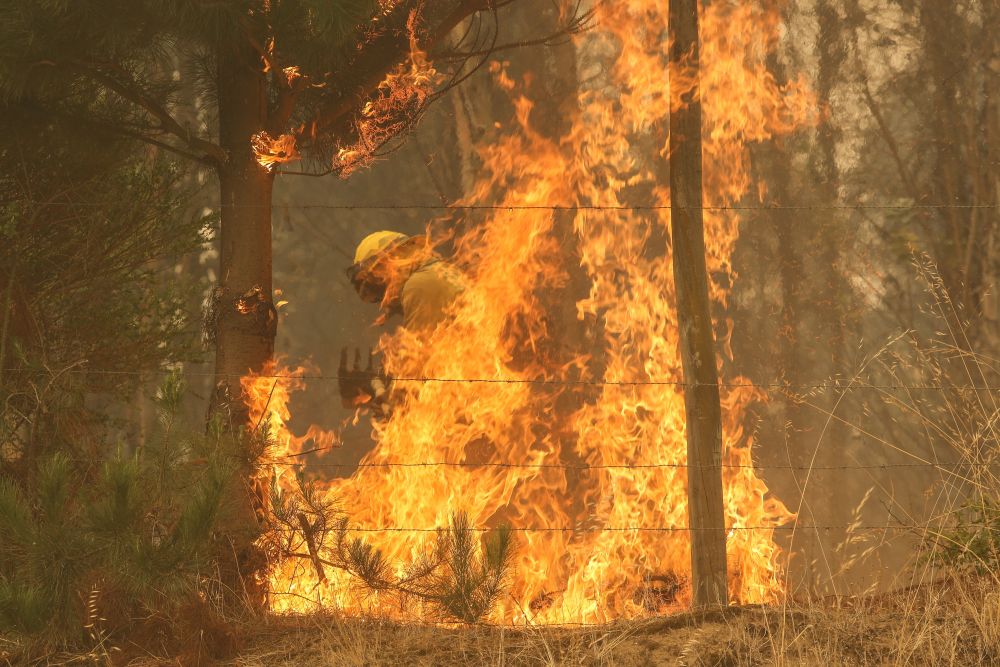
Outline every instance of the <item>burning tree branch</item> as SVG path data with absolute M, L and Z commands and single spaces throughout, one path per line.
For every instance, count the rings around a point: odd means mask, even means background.
M 376 158 L 394 140 L 406 135 L 416 124 L 428 106 L 477 71 L 497 51 L 537 45 L 553 46 L 586 29 L 592 17 L 592 11 L 582 11 L 578 1 L 559 27 L 550 34 L 533 39 L 497 45 L 500 24 L 498 10 L 517 1 L 466 0 L 455 2 L 445 12 L 425 0 L 409 0 L 394 4 L 373 30 L 366 35 L 356 56 L 341 70 L 326 75 L 341 93 L 321 106 L 297 128 L 289 130 L 303 150 L 331 154 L 329 167 L 318 172 L 282 172 L 315 175 L 334 173 L 345 175 Z M 470 18 L 469 25 L 451 49 L 444 46 L 454 30 Z M 491 17 L 489 30 L 483 27 L 482 13 Z M 272 133 L 283 130 L 272 125 Z M 437 68 L 446 65 L 447 73 Z
M 583 11 L 580 5 L 583 3 L 577 3 L 577 8 L 565 22 L 554 32 L 534 38 L 493 45 L 489 49 L 465 50 L 458 48 L 445 49 L 432 54 L 435 60 L 451 61 L 455 60 L 465 62 L 472 58 L 487 58 L 498 53 L 523 48 L 538 46 L 552 47 L 564 44 L 567 40 L 588 30 L 595 13 L 594 9 Z

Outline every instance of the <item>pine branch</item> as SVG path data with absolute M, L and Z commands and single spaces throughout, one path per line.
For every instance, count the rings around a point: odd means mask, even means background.
M 356 95 L 343 97 L 330 107 L 322 110 L 307 126 L 309 135 L 314 136 L 342 124 L 348 118 L 355 113 L 363 100 L 377 89 L 379 85 L 409 54 L 409 40 L 401 30 L 385 32 L 383 39 L 374 40 L 365 47 L 359 57 L 360 62 L 371 59 L 362 69 L 363 79 L 354 87 Z M 424 51 L 433 50 L 443 42 L 454 28 L 469 16 L 486 8 L 490 3 L 479 0 L 463 0 L 418 45 Z M 404 5 L 405 9 L 397 10 L 400 15 L 423 4 L 418 0 Z
M 157 102 L 141 91 L 141 87 L 133 81 L 124 83 L 86 63 L 79 61 L 72 61 L 66 66 L 100 83 L 123 99 L 141 108 L 160 122 L 160 126 L 154 129 L 164 131 L 179 139 L 190 149 L 203 155 L 200 159 L 168 144 L 154 140 L 149 136 L 140 134 L 132 135 L 137 138 L 183 156 L 203 162 L 207 160 L 214 165 L 224 165 L 228 156 L 222 147 L 212 142 L 194 135 L 184 127 L 165 109 Z M 124 74 L 119 66 L 114 67 Z
M 218 164 L 214 159 L 194 153 L 186 151 L 178 147 L 154 138 L 146 134 L 130 131 L 124 128 L 109 125 L 105 128 L 111 132 L 122 136 L 136 139 L 152 146 L 160 148 L 170 153 L 201 164 L 212 167 L 218 166 Z
M 332 75 L 342 93 L 319 108 L 312 118 L 293 131 L 300 146 L 332 139 L 333 143 L 349 144 L 356 129 L 354 123 L 367 101 L 378 92 L 379 87 L 394 70 L 410 56 L 411 36 L 407 24 L 414 15 L 419 16 L 428 6 L 425 0 L 411 0 L 395 6 L 393 16 L 382 22 L 383 29 L 376 35 L 362 42 L 358 56 L 349 64 L 349 70 Z M 477 30 L 471 49 L 459 50 L 468 38 L 470 29 L 451 50 L 442 50 L 451 33 L 466 19 L 481 12 L 490 12 L 497 24 L 497 10 L 518 1 L 463 0 L 453 4 L 451 10 L 433 26 L 419 31 L 416 36 L 417 48 L 450 65 L 453 71 L 451 77 L 417 105 L 406 111 L 407 119 L 395 118 L 396 125 L 377 145 L 364 145 L 364 153 L 368 158 L 385 156 L 385 146 L 410 131 L 429 105 L 477 72 L 496 51 L 540 45 L 558 44 L 586 29 L 593 15 L 593 11 L 582 11 L 580 2 L 563 24 L 551 34 L 528 40 L 496 46 L 497 29 L 493 30 L 492 39 L 483 47 L 479 46 L 481 40 Z M 282 170 L 281 174 L 318 176 L 356 167 L 354 163 L 332 167 L 318 172 Z M 470 68 L 467 63 L 474 58 L 476 63 Z
M 326 582 L 326 576 L 319 554 L 317 547 L 313 529 L 304 513 L 298 512 L 297 518 L 306 541 L 310 556 L 320 582 Z

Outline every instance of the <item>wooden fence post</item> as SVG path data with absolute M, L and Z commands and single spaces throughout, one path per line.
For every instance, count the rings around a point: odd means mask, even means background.
M 670 70 L 675 73 L 682 67 L 695 68 L 695 86 L 684 107 L 670 114 L 669 154 L 672 254 L 684 381 L 688 459 L 688 510 L 691 540 L 693 604 L 697 607 L 727 605 L 727 571 L 721 464 L 722 449 L 720 400 L 706 267 L 703 218 L 701 117 L 700 82 L 697 75 L 699 58 L 698 0 L 669 0 Z

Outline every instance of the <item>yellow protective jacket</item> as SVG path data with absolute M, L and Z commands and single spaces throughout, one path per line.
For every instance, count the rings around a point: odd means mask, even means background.
M 399 305 L 402 311 L 403 325 L 406 329 L 416 332 L 433 330 L 446 316 L 449 307 L 462 290 L 460 274 L 449 265 L 437 259 L 432 259 L 419 267 L 406 279 L 401 290 Z M 374 410 L 383 418 L 388 418 L 391 413 L 391 403 L 388 399 L 393 390 L 391 382 L 387 384 L 380 376 L 372 381 L 373 401 Z
M 461 277 L 453 267 L 438 259 L 432 259 L 413 272 L 406 280 L 401 290 L 400 299 L 404 326 L 408 329 L 414 331 L 433 329 L 445 316 L 449 306 L 462 291 Z

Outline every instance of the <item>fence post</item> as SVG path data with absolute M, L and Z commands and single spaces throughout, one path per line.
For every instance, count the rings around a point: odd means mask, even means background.
M 722 446 L 720 401 L 706 268 L 703 220 L 701 116 L 699 61 L 698 0 L 669 0 L 670 72 L 678 72 L 683 67 L 694 68 L 695 85 L 684 107 L 671 113 L 669 124 L 669 155 L 672 253 L 684 382 L 688 462 L 688 512 L 691 542 L 693 604 L 698 607 L 727 604 L 727 572 L 721 465 Z

